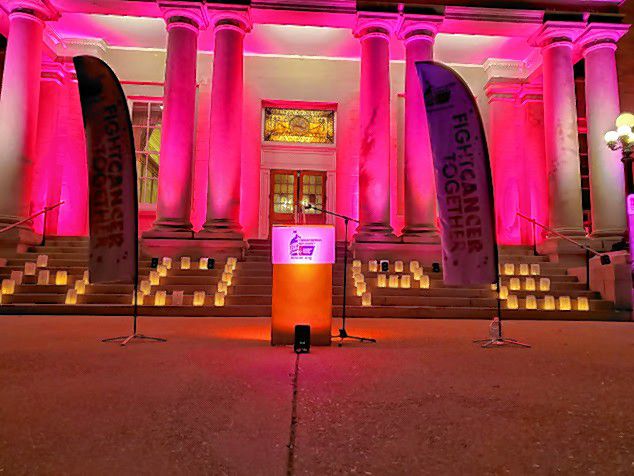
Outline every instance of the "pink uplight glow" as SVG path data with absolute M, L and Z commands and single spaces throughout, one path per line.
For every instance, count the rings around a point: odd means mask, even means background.
M 65 12 L 47 28 L 59 36 L 57 58 L 73 54 L 87 45 L 104 53 L 128 90 L 153 89 L 155 98 L 165 93 L 158 203 L 139 210 L 140 233 L 162 224 L 196 230 L 227 225 L 248 239 L 268 237 L 269 228 L 264 226 L 263 189 L 270 171 L 263 165 L 268 146 L 262 139 L 262 107 L 268 105 L 336 108 L 335 143 L 328 152 L 334 157 L 328 172 L 330 206 L 338 213 L 361 220 L 362 224 L 386 234 L 406 228 L 432 228 L 436 218 L 431 159 L 426 128 L 420 126 L 424 110 L 412 61 L 430 59 L 458 65 L 473 92 L 480 95 L 487 75 L 482 65 L 489 58 L 526 62 L 536 50 L 525 40 L 538 26 L 528 21 L 516 26 L 507 21 L 469 22 L 448 18 L 431 39 L 404 40 L 392 26 L 355 32 L 356 15 L 250 8 L 249 19 L 240 28 L 229 22 L 202 27 L 172 27 L 171 40 L 158 2 L 133 2 L 128 10 L 103 2 L 89 2 L 83 7 L 91 12 Z M 49 215 L 46 233 L 79 236 L 88 234 L 85 140 L 77 84 L 65 60 L 49 60 L 56 55 L 36 55 L 44 58 L 44 70 L 53 63 L 53 74 L 44 74 L 39 95 L 22 80 L 36 65 L 23 45 L 10 54 L 16 65 L 4 75 L 17 91 L 9 106 L 23 119 L 14 129 L 14 142 L 36 142 L 32 173 L 28 169 L 23 183 L 33 212 L 63 200 L 66 204 Z M 492 92 L 488 111 L 490 148 L 496 200 L 497 235 L 500 245 L 532 244 L 531 226 L 517 217 L 517 211 L 548 225 L 553 213 L 549 209 L 548 169 L 544 144 L 544 112 L 541 97 L 534 98 L 515 83 Z M 30 42 L 43 32 L 26 22 L 22 34 Z M 343 239 L 343 221 L 334 219 L 337 238 Z M 22 125 L 38 120 L 32 138 Z M 301 166 L 312 163 L 302 151 L 296 161 Z M 43 218 L 35 219 L 34 231 L 42 233 Z M 8 20 L 0 11 L 0 33 Z M 30 111 L 39 98 L 39 117 Z M 350 226 L 348 239 L 354 236 L 356 226 Z M 160 69 L 166 55 L 165 71 Z

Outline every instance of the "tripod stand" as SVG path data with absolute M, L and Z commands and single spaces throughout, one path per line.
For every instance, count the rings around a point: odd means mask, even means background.
M 345 339 L 355 340 L 359 342 L 365 342 L 376 343 L 376 339 L 349 335 L 346 329 L 346 317 L 347 295 L 347 274 L 348 252 L 348 225 L 350 221 L 358 223 L 360 222 L 353 218 L 330 211 L 319 208 L 311 204 L 306 204 L 305 209 L 312 209 L 344 220 L 345 227 L 344 250 L 344 264 L 343 287 L 342 323 L 342 327 L 339 329 L 339 333 L 330 337 L 339 338 L 338 346 L 341 347 Z
M 119 336 L 111 338 L 102 339 L 102 342 L 114 342 L 121 341 L 120 345 L 125 346 L 130 342 L 136 339 L 149 340 L 159 342 L 167 342 L 167 339 L 156 337 L 147 336 L 137 333 L 138 303 L 138 287 L 139 275 L 138 269 L 139 265 L 138 254 L 138 245 L 136 248 L 135 261 L 136 265 L 134 275 L 134 286 L 133 293 L 134 291 L 133 304 L 133 334 L 126 336 Z
M 501 300 L 500 296 L 501 280 L 498 267 L 497 278 L 497 305 L 498 327 L 496 336 L 491 336 L 487 339 L 480 339 L 472 341 L 475 343 L 482 343 L 481 347 L 486 348 L 494 346 L 514 345 L 527 348 L 531 347 L 529 344 L 523 343 L 515 339 L 503 337 L 502 328 Z

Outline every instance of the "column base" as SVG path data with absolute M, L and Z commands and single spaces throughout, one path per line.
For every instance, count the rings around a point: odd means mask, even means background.
M 560 237 L 552 236 L 537 246 L 538 253 L 549 257 L 550 261 L 562 264 L 570 267 L 581 266 L 585 266 L 586 254 L 586 250 L 571 243 Z M 572 239 L 585 245 L 589 245 L 589 240 L 584 236 L 568 236 Z
M 150 230 L 145 231 L 142 235 L 143 238 L 193 238 L 193 233 L 192 224 L 187 222 L 173 220 L 172 221 L 168 220 L 156 220 Z
M 354 237 L 354 241 L 359 242 L 368 242 L 372 243 L 377 242 L 397 242 L 400 240 L 394 234 L 391 226 L 381 223 L 373 223 L 375 224 L 360 225 L 357 229 L 357 231 Z
M 590 241 L 589 246 L 599 251 L 611 251 L 613 246 L 618 243 L 620 243 L 627 239 L 627 230 L 615 228 L 613 229 L 597 230 L 589 235 Z
M 240 225 L 235 222 L 223 219 L 214 220 L 208 221 L 204 224 L 203 229 L 196 234 L 196 238 L 213 239 L 236 240 L 243 240 L 244 236 Z
M 401 241 L 404 243 L 417 243 L 440 244 L 440 237 L 436 228 L 429 226 L 422 225 L 420 226 L 407 226 L 402 229 Z
M 20 252 L 26 251 L 26 248 L 40 244 L 43 236 L 33 231 L 29 224 L 31 222 L 27 222 L 0 234 L 0 249 L 4 251 L 15 252 L 16 250 Z M 23 218 L 5 217 L 0 217 L 0 229 L 4 228 L 20 221 Z

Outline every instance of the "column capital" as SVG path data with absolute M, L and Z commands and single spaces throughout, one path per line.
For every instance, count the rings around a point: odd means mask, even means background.
M 208 15 L 210 19 L 210 23 L 216 31 L 224 29 L 232 29 L 240 32 L 243 34 L 250 32 L 253 26 L 253 22 L 251 16 L 249 7 L 243 7 L 236 5 L 222 5 L 214 4 L 213 7 L 209 6 Z
M 24 15 L 33 17 L 43 21 L 48 21 L 57 20 L 60 16 L 59 11 L 47 0 L 7 0 L 5 8 L 9 16 L 16 15 Z
M 196 31 L 207 28 L 209 24 L 206 10 L 200 5 L 193 4 L 190 2 L 165 0 L 159 2 L 159 7 L 164 17 L 168 30 L 176 25 L 192 29 Z
M 429 41 L 433 43 L 444 18 L 439 15 L 428 15 L 404 14 L 399 19 L 397 30 L 396 34 L 398 38 L 406 43 L 416 39 L 421 39 Z
M 575 41 L 583 32 L 585 28 L 585 24 L 581 22 L 551 21 L 547 21 L 532 35 L 529 37 L 528 41 L 531 46 L 540 47 L 544 49 L 557 45 L 561 46 L 564 45 L 572 48 Z
M 360 39 L 363 39 L 369 37 L 381 37 L 388 40 L 395 31 L 398 23 L 398 14 L 394 13 L 364 12 L 357 12 L 356 23 L 353 30 L 354 36 Z
M 577 38 L 576 43 L 581 49 L 584 56 L 591 51 L 600 48 L 609 48 L 615 50 L 616 44 L 620 39 L 629 29 L 631 25 L 625 24 L 593 23 L 589 23 L 581 35 Z

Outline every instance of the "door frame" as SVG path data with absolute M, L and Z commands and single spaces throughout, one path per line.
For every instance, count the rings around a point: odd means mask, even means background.
M 270 222 L 270 192 L 271 188 L 270 179 L 272 169 L 293 170 L 306 170 L 326 172 L 326 209 L 335 211 L 336 205 L 336 146 L 316 146 L 311 144 L 310 147 L 290 145 L 270 144 L 262 144 L 261 155 L 258 239 L 265 239 L 269 238 Z M 334 224 L 334 217 L 327 215 L 326 224 Z

